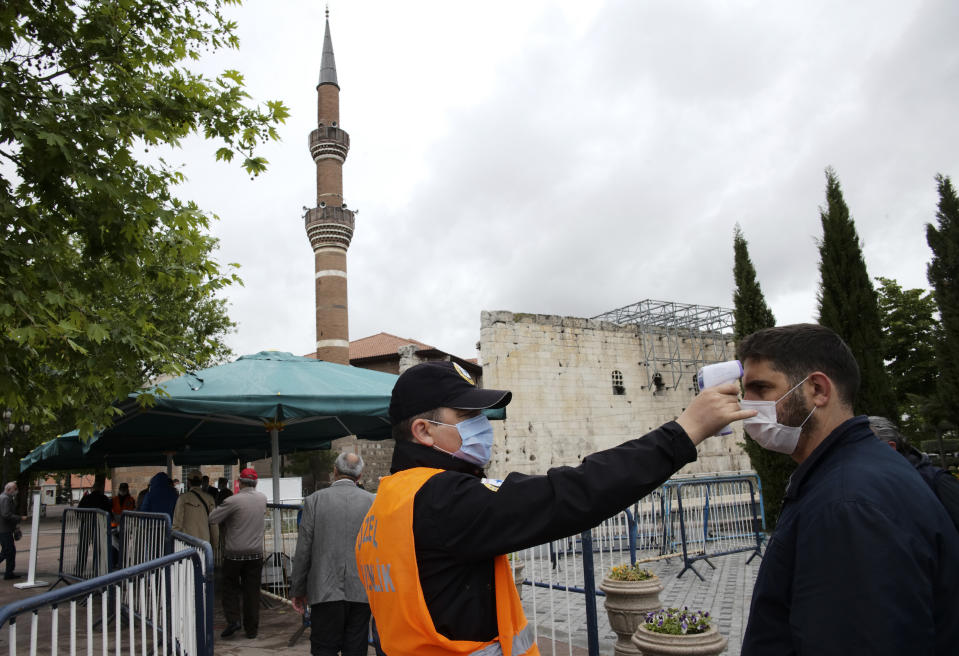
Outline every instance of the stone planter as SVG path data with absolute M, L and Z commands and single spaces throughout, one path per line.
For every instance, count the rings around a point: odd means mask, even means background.
M 599 587 L 606 595 L 605 606 L 609 620 L 610 626 L 617 636 L 614 652 L 615 656 L 637 656 L 640 652 L 631 641 L 631 637 L 645 620 L 645 613 L 660 609 L 662 605 L 659 599 L 659 593 L 664 589 L 658 577 L 654 577 L 644 581 L 620 581 L 604 578 Z
M 705 633 L 697 634 L 674 635 L 652 632 L 643 625 L 640 626 L 632 637 L 632 643 L 643 656 L 713 656 L 722 653 L 726 648 L 728 639 L 717 631 L 714 625 Z
M 525 579 L 524 574 L 525 564 L 521 562 L 513 562 L 513 575 L 514 581 L 519 597 L 522 598 L 524 585 L 523 582 Z

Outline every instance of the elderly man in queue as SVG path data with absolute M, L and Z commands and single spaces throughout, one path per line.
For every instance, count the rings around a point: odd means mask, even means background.
M 12 481 L 5 484 L 3 491 L 0 495 L 0 561 L 5 562 L 4 580 L 9 580 L 20 578 L 21 574 L 15 573 L 16 555 L 15 537 L 21 518 L 17 511 L 16 498 L 19 491 L 16 482 Z
M 512 396 L 510 391 L 477 388 L 468 372 L 453 362 L 426 362 L 406 370 L 395 383 L 389 409 L 395 444 L 390 476 L 383 478 L 356 541 L 357 563 L 386 655 L 505 653 L 517 656 L 540 654 L 515 588 L 506 554 L 581 532 L 625 509 L 666 481 L 670 475 L 697 457 L 696 445 L 729 423 L 756 413 L 739 409 L 736 384 L 729 383 L 704 390 L 677 418 L 644 436 L 587 456 L 579 467 L 555 467 L 542 476 L 511 473 L 502 481 L 483 477 L 493 447 L 493 430 L 482 409 L 506 407 Z
M 787 485 L 783 509 L 758 571 L 742 647 L 743 656 L 778 654 L 842 655 L 853 654 L 887 655 L 906 654 L 955 655 L 959 638 L 959 534 L 944 509 L 912 465 L 875 438 L 866 416 L 854 416 L 853 407 L 860 380 L 859 368 L 848 346 L 831 329 L 811 323 L 764 329 L 743 339 L 737 349 L 744 366 L 744 406 L 758 413 L 744 422 L 745 431 L 764 448 L 789 455 L 799 464 Z
M 222 638 L 228 638 L 243 628 L 247 638 L 257 638 L 259 623 L 259 593 L 264 553 L 264 533 L 267 499 L 264 494 L 256 490 L 257 474 L 253 468 L 245 468 L 240 473 L 238 493 L 228 498 L 209 514 L 209 523 L 222 525 L 225 531 L 223 570 L 223 607 L 227 626 L 221 634 Z
M 366 655 L 370 612 L 365 589 L 358 576 L 354 550 L 356 538 L 363 520 L 375 496 L 357 486 L 364 467 L 363 459 L 355 453 L 341 453 L 335 460 L 332 485 L 316 492 L 305 499 L 293 565 L 292 591 L 294 607 L 302 613 L 308 602 L 311 612 L 311 656 L 362 656 Z

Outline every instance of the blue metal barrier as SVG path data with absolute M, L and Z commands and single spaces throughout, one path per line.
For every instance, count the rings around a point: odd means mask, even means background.
M 171 552 L 172 548 L 172 523 L 169 515 L 165 513 L 154 513 L 134 511 L 126 511 L 121 514 L 118 530 L 118 535 L 120 543 L 119 556 L 119 564 L 123 567 L 128 567 L 141 563 L 149 561 Z
M 214 554 L 211 544 L 192 536 L 174 530 L 171 535 L 171 542 L 175 553 L 182 553 L 185 549 L 191 549 L 201 556 L 202 574 L 202 592 L 200 598 L 203 602 L 202 614 L 204 639 L 205 643 L 211 645 L 211 652 L 214 641 L 213 625 L 214 607 Z
M 128 653 L 176 653 L 182 656 L 213 656 L 212 626 L 207 622 L 181 623 L 171 621 L 170 607 L 178 609 L 180 616 L 189 619 L 191 610 L 183 605 L 192 603 L 193 609 L 203 608 L 205 589 L 203 572 L 204 562 L 198 550 L 188 549 L 133 566 L 18 601 L 0 608 L 0 630 L 7 626 L 11 653 L 16 653 L 18 617 L 30 616 L 30 653 L 36 653 L 39 642 L 39 626 L 43 609 L 47 609 L 50 629 L 50 644 L 55 650 L 62 639 L 69 642 L 63 649 L 74 653 L 78 636 L 83 628 L 76 620 L 77 606 L 85 602 L 87 651 L 91 653 L 95 639 L 99 638 L 103 653 L 107 653 L 111 639 L 107 620 L 113 619 L 116 625 L 114 654 Z M 169 576 L 176 567 L 188 564 L 192 567 L 193 597 L 183 595 L 183 590 L 170 590 L 174 577 Z M 127 606 L 128 613 L 121 616 L 121 600 L 123 596 L 136 597 L 152 607 L 153 612 L 134 614 L 131 606 Z M 98 622 L 102 635 L 93 632 L 94 596 L 100 594 L 102 613 Z M 64 622 L 66 638 L 60 636 L 59 606 L 68 606 L 71 621 Z M 120 616 L 128 618 L 130 630 L 121 633 L 128 643 L 121 644 Z M 139 636 L 133 628 L 133 622 L 139 622 Z M 152 599 L 147 597 L 147 588 L 153 595 Z M 152 649 L 149 638 L 151 634 L 153 638 Z
M 716 481 L 696 480 L 679 482 L 673 486 L 678 506 L 684 566 L 677 578 L 690 569 L 703 581 L 702 575 L 692 566 L 698 560 L 704 560 L 711 568 L 715 568 L 708 558 L 729 554 L 752 551 L 748 564 L 757 555 L 761 556 L 762 538 L 752 477 L 725 477 Z M 717 505 L 712 500 L 717 486 L 722 493 L 723 501 Z
M 84 508 L 66 508 L 63 513 L 61 521 L 60 555 L 58 567 L 58 578 L 53 587 L 62 582 L 69 583 L 91 579 L 105 574 L 115 567 L 110 537 L 110 513 L 100 509 Z

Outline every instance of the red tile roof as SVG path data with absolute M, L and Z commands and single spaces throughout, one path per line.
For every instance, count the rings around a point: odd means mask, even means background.
M 403 338 L 384 332 L 350 342 L 349 353 L 350 360 L 384 356 L 396 356 L 398 349 L 402 346 L 410 344 L 416 345 L 419 350 L 435 350 L 435 347 L 423 343 L 417 340 Z

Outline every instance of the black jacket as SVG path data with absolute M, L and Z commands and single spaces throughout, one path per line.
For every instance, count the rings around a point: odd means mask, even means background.
M 414 497 L 413 531 L 421 585 L 436 631 L 451 639 L 485 641 L 497 636 L 493 582 L 493 557 L 582 532 L 621 511 L 656 488 L 683 465 L 696 459 L 696 449 L 678 424 L 671 422 L 645 436 L 588 456 L 579 467 L 556 467 L 539 476 L 510 473 L 502 483 L 481 478 L 483 473 L 470 464 L 433 449 L 412 442 L 397 442 L 390 471 L 395 472 L 419 466 L 448 470 L 429 479 Z
M 742 648 L 742 656 L 799 654 L 830 655 L 955 654 L 959 643 L 959 536 L 947 513 L 910 463 L 875 437 L 865 416 L 848 420 L 835 429 L 794 472 L 787 488 L 783 510 L 760 565 Z

